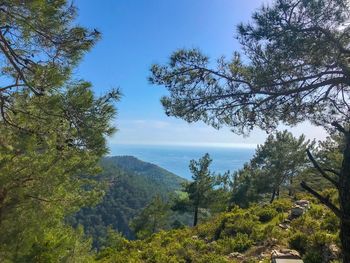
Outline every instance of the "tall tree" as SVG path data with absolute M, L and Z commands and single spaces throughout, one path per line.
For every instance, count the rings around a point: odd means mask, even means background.
M 239 170 L 234 172 L 233 177 L 231 196 L 230 202 L 230 206 L 237 205 L 246 209 L 249 205 L 249 203 L 256 202 L 261 198 L 260 194 L 268 189 L 269 189 L 268 184 L 269 184 L 267 180 L 261 180 L 258 170 L 253 168 L 251 164 L 247 162 L 243 168 Z
M 92 47 L 100 33 L 73 25 L 77 9 L 63 0 L 45 1 L 40 0 L 26 1 L 4 1 L 0 5 L 0 66 L 1 70 L 0 107 L 0 261 L 23 262 L 29 257 L 38 262 L 58 260 L 64 258 L 75 261 L 73 255 L 79 248 L 72 245 L 78 238 L 64 238 L 71 232 L 63 222 L 64 216 L 76 210 L 82 205 L 95 202 L 102 193 L 92 176 L 99 171 L 97 163 L 102 154 L 107 152 L 105 138 L 116 130 L 111 125 L 111 121 L 115 114 L 113 100 L 120 98 L 117 90 L 99 98 L 94 97 L 90 83 L 72 80 L 71 72 L 77 64 L 84 53 Z M 52 256 L 39 255 L 39 253 L 53 252 Z M 62 231 L 62 236 L 56 233 Z
M 197 161 L 192 159 L 190 162 L 189 168 L 192 173 L 192 182 L 185 184 L 183 191 L 188 194 L 188 199 L 183 199 L 183 198 L 176 200 L 172 210 L 189 211 L 193 212 L 193 226 L 197 226 L 199 213 L 200 208 L 208 208 L 213 200 L 214 187 L 216 183 L 216 178 L 210 173 L 209 167 L 212 161 L 208 153 L 201 158 Z
M 259 145 L 251 162 L 254 169 L 260 169 L 260 175 L 265 181 L 269 181 L 269 184 L 265 191 L 269 189 L 271 192 L 271 198 L 270 202 L 272 202 L 276 196 L 279 196 L 281 185 L 289 187 L 289 195 L 292 195 L 293 178 L 306 168 L 308 162 L 307 157 L 305 154 L 306 150 L 310 147 L 310 141 L 306 141 L 303 135 L 296 139 L 289 131 L 284 131 L 269 135 L 267 139 L 263 145 Z
M 292 195 L 294 191 L 293 178 L 309 167 L 309 162 L 305 153 L 308 148 L 313 148 L 313 144 L 303 136 L 296 138 L 288 131 L 277 132 L 269 135 L 264 144 L 258 146 L 252 159 L 240 170 L 235 173 L 233 182 L 232 197 L 231 201 L 235 204 L 245 207 L 251 202 L 255 202 L 269 194 L 271 203 L 277 197 L 279 197 L 281 188 L 288 189 L 288 194 Z
M 215 127 L 228 126 L 237 133 L 246 133 L 256 126 L 268 131 L 273 130 L 280 122 L 291 125 L 307 120 L 313 123 L 327 128 L 332 132 L 336 129 L 343 134 L 345 142 L 342 167 L 337 173 L 337 180 L 332 180 L 327 172 L 320 167 L 310 153 L 308 155 L 321 174 L 335 185 L 339 192 L 340 206 L 337 207 L 312 189 L 303 181 L 302 186 L 330 208 L 341 219 L 341 228 L 340 232 L 344 262 L 350 262 L 350 131 L 348 127 L 350 114 L 349 97 L 350 71 L 349 67 L 350 51 L 350 26 L 349 21 L 350 9 L 348 0 L 312 0 L 308 1 L 290 0 L 276 0 L 269 6 L 264 6 L 253 14 L 253 22 L 239 25 L 237 38 L 242 46 L 244 60 L 237 51 L 232 60 L 219 59 L 217 68 L 212 68 L 208 58 L 197 50 L 181 50 L 173 54 L 169 64 L 164 66 L 154 65 L 150 79 L 152 83 L 166 86 L 170 92 L 169 96 L 161 99 L 167 114 L 185 119 L 190 122 L 201 120 Z

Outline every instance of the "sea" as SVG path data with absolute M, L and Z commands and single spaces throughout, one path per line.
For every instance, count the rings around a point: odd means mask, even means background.
M 120 145 L 113 145 L 110 149 L 110 156 L 121 156 L 126 155 L 133 156 L 141 160 L 155 164 L 177 175 L 187 179 L 191 179 L 191 174 L 189 168 L 189 164 L 192 159 L 198 160 L 200 158 L 206 153 L 208 153 L 213 161 L 210 167 L 210 171 L 217 173 L 223 173 L 227 171 L 233 172 L 243 167 L 245 163 L 251 159 L 256 149 L 250 148 L 222 147 L 202 146 L 183 146 L 147 145 L 126 145 L 122 144 Z

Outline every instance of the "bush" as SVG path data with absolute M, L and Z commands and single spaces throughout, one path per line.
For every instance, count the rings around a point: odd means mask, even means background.
M 258 217 L 249 212 L 244 212 L 238 211 L 235 213 L 230 213 L 225 224 L 225 228 L 223 229 L 223 233 L 227 236 L 234 236 L 239 233 L 247 234 L 249 236 L 253 233 L 254 229 L 256 229 L 259 223 L 258 218 Z
M 231 238 L 227 237 L 218 241 L 218 248 L 221 253 L 223 253 L 227 254 L 233 252 L 243 252 L 250 248 L 252 246 L 253 242 L 248 236 L 247 234 L 238 233 L 234 238 Z
M 309 215 L 315 219 L 317 219 L 317 220 L 322 218 L 324 213 L 324 207 L 319 205 L 313 205 L 309 211 L 308 210 Z
M 303 258 L 304 263 L 318 263 L 322 262 L 322 254 L 316 251 L 308 251 Z
M 293 249 L 297 250 L 298 251 L 302 254 L 304 254 L 306 250 L 308 242 L 308 238 L 306 234 L 299 232 L 296 233 L 290 237 L 289 242 L 289 246 Z
M 250 240 L 247 234 L 238 233 L 236 237 L 232 240 L 234 240 L 233 245 L 233 251 L 238 252 L 243 252 L 245 251 L 252 246 L 253 242 L 254 241 Z
M 340 229 L 339 223 L 339 219 L 333 212 L 327 211 L 327 214 L 326 212 L 324 218 L 321 222 L 321 228 L 322 230 L 326 230 L 330 232 L 335 233 Z
M 258 217 L 260 222 L 264 223 L 269 221 L 275 217 L 278 214 L 276 210 L 272 208 L 268 207 L 266 207 L 258 210 L 256 214 Z
M 279 200 L 275 200 L 271 205 L 271 207 L 275 209 L 276 211 L 280 213 L 282 212 L 286 212 L 290 210 L 292 206 L 292 202 L 288 199 L 277 199 Z

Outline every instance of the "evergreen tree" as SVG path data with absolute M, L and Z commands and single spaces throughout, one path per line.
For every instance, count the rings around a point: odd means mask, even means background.
M 288 194 L 292 195 L 294 191 L 294 186 L 293 182 L 294 178 L 309 167 L 309 162 L 305 153 L 307 148 L 313 148 L 313 143 L 305 139 L 303 135 L 296 139 L 290 132 L 284 131 L 269 135 L 264 144 L 258 146 L 254 155 L 250 162 L 245 165 L 243 169 L 235 173 L 233 183 L 232 202 L 246 208 L 250 202 L 255 202 L 265 195 L 270 193 L 270 202 L 280 195 L 280 191 L 282 187 L 288 189 Z
M 289 187 L 289 195 L 292 195 L 293 191 L 293 178 L 304 170 L 307 167 L 308 161 L 305 153 L 308 148 L 312 147 L 309 141 L 306 141 L 303 135 L 296 139 L 289 131 L 284 131 L 269 135 L 267 139 L 263 145 L 259 145 L 251 162 L 254 169 L 259 169 L 260 171 L 259 178 L 261 178 L 258 183 L 260 186 L 264 184 L 264 191 L 271 191 L 271 196 L 270 203 L 277 197 L 279 196 L 281 185 Z M 261 181 L 267 182 L 265 184 Z
M 244 208 L 248 207 L 250 203 L 257 202 L 261 198 L 260 194 L 263 190 L 264 193 L 268 188 L 267 184 L 269 179 L 268 179 L 262 182 L 262 179 L 258 184 L 259 170 L 252 168 L 251 164 L 248 163 L 244 165 L 244 168 L 237 171 L 233 174 L 232 191 L 230 202 L 230 206 L 232 209 L 232 205 L 237 205 Z
M 66 215 L 75 211 L 82 206 L 96 202 L 103 192 L 94 179 L 94 174 L 100 171 L 97 164 L 101 156 L 107 152 L 105 138 L 113 133 L 115 129 L 111 125 L 111 121 L 115 114 L 113 100 L 120 98 L 117 90 L 99 98 L 94 97 L 90 83 L 72 80 L 71 72 L 77 64 L 84 53 L 92 47 L 99 35 L 97 31 L 91 31 L 79 26 L 74 26 L 74 19 L 76 15 L 76 8 L 63 0 L 47 1 L 36 0 L 32 1 L 3 1 L 0 6 L 0 66 L 2 74 L 0 98 L 0 262 L 52 262 L 61 260 L 70 261 L 86 261 L 76 253 L 81 253 L 78 243 L 82 236 L 64 224 L 63 220 Z M 82 241 L 81 245 L 88 253 L 89 242 Z
M 212 174 L 209 169 L 209 167 L 212 161 L 208 153 L 201 158 L 197 161 L 192 159 L 190 162 L 189 168 L 192 173 L 192 182 L 184 184 L 183 192 L 187 194 L 186 198 L 180 197 L 177 198 L 172 208 L 174 210 L 185 212 L 193 211 L 193 226 L 196 226 L 198 222 L 199 212 L 200 208 L 209 208 L 210 204 L 212 204 L 214 200 L 214 187 L 216 183 L 216 178 Z
M 166 227 L 169 217 L 169 211 L 170 207 L 163 199 L 160 195 L 156 195 L 148 205 L 142 211 L 137 217 L 133 219 L 131 223 L 131 227 L 138 238 L 142 239 L 148 237 L 153 234 Z

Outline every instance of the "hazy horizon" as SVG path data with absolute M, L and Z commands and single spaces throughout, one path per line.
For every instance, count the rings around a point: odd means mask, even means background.
M 245 163 L 249 161 L 255 152 L 254 148 L 240 147 L 228 147 L 202 146 L 160 145 L 135 145 L 121 144 L 111 148 L 111 152 L 107 156 L 132 156 L 137 158 L 142 161 L 148 162 L 159 166 L 177 175 L 187 179 L 191 179 L 191 174 L 189 167 L 190 160 L 197 160 L 202 157 L 205 153 L 209 153 L 212 160 L 212 163 L 210 167 L 211 172 L 218 173 L 223 173 L 229 170 L 232 172 L 242 168 Z

